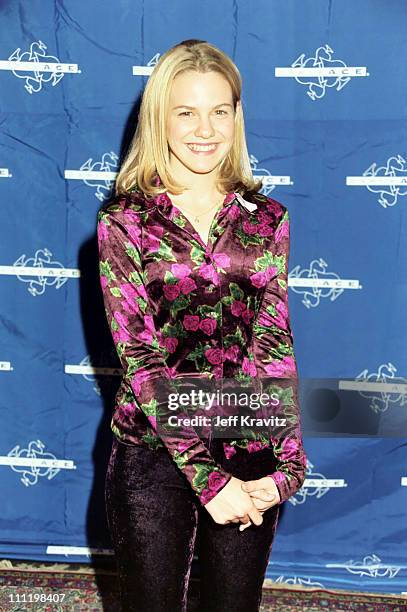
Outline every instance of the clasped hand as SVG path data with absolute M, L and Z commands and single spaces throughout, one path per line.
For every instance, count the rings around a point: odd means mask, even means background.
M 280 496 L 273 479 L 268 476 L 256 480 L 244 481 L 233 476 L 230 480 L 216 496 L 205 505 L 205 507 L 212 517 L 215 522 L 220 524 L 235 523 L 243 523 L 238 527 L 242 531 L 252 524 L 261 525 L 263 521 L 262 515 L 266 510 L 280 502 Z

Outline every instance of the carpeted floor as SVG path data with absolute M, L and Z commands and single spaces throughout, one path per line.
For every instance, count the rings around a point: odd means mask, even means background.
M 28 562 L 0 559 L 0 612 L 24 612 L 28 610 L 36 612 L 119 612 L 117 576 L 114 570 L 108 565 L 95 568 L 88 565 L 72 564 L 59 564 Z M 263 592 L 261 612 L 317 612 L 321 610 L 332 611 L 384 612 L 388 611 L 407 612 L 407 597 L 371 594 L 363 594 L 345 591 L 329 591 L 277 585 L 267 580 Z M 190 586 L 188 612 L 197 612 L 199 592 L 199 584 L 197 580 L 191 579 Z

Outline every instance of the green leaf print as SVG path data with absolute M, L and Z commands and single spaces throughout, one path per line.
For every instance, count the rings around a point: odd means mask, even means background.
M 141 404 L 141 408 L 144 413 L 148 416 L 157 416 L 157 401 L 156 399 L 152 398 L 150 402 Z
M 171 302 L 172 301 L 167 300 L 168 306 L 173 317 L 176 317 L 177 312 L 181 310 L 185 310 L 189 305 L 191 300 L 188 296 L 184 295 L 179 295 L 175 300 Z
M 206 305 L 198 306 L 197 310 L 196 308 L 196 313 L 202 318 L 209 317 L 216 318 L 218 321 L 221 314 L 221 303 L 219 300 L 214 306 Z M 214 314 L 217 316 L 213 317 L 213 315 Z
M 176 262 L 177 260 L 172 251 L 172 248 L 169 243 L 161 239 L 160 243 L 160 247 L 158 252 L 161 259 L 163 259 L 167 261 L 171 261 Z
M 205 253 L 201 246 L 202 245 L 196 246 L 194 242 L 194 246 L 191 248 L 190 252 L 190 256 L 191 260 L 195 263 L 196 267 L 199 267 L 204 259 Z
M 119 288 L 117 287 L 112 287 L 110 288 L 110 292 L 114 297 L 121 298 L 122 296 L 122 294 Z
M 179 279 L 178 278 L 174 276 L 172 272 L 168 270 L 167 269 L 164 276 L 164 280 L 165 284 L 167 284 L 172 285 L 177 283 Z
M 230 293 L 235 300 L 243 301 L 244 297 L 244 293 L 237 283 L 231 282 L 230 284 L 229 282 L 229 287 Z
M 180 451 L 175 451 L 172 457 L 176 464 L 181 470 L 187 465 L 188 461 L 188 452 L 186 451 L 182 453 L 178 452 Z
M 143 435 L 141 439 L 148 444 L 148 445 L 152 450 L 156 450 L 159 447 L 164 447 L 164 445 L 158 437 L 149 432 L 149 433 Z
M 124 438 L 124 434 L 122 434 L 121 430 L 117 428 L 117 427 L 113 422 L 113 418 L 112 418 L 110 426 L 113 433 L 121 440 Z
M 131 243 L 126 242 L 125 244 L 126 248 L 126 252 L 129 257 L 134 261 L 137 267 L 141 267 L 142 264 L 140 254 L 138 249 L 134 247 Z
M 103 261 L 100 261 L 100 266 L 99 264 L 100 271 L 100 275 L 102 276 L 106 276 L 109 285 L 110 284 L 112 280 L 113 281 L 117 280 L 115 275 L 111 268 L 110 262 L 107 260 Z
M 237 326 L 234 334 L 228 334 L 224 339 L 224 346 L 227 348 L 232 345 L 237 344 L 243 347 L 247 344 L 247 342 L 242 333 L 241 328 Z
M 241 244 L 246 248 L 250 246 L 255 246 L 260 245 L 264 243 L 264 237 L 259 236 L 258 234 L 254 235 L 246 234 L 243 230 L 239 228 L 236 233 L 236 234 L 239 239 Z
M 194 477 L 192 481 L 193 486 L 199 493 L 206 487 L 209 475 L 209 472 L 213 471 L 213 467 L 203 464 L 192 463 L 193 466 L 196 472 Z

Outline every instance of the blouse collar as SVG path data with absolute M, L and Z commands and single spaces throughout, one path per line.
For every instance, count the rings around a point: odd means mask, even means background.
M 240 193 L 236 192 L 230 192 L 225 195 L 221 210 L 227 209 L 232 203 L 237 203 L 247 211 L 252 214 L 257 208 L 257 204 L 244 199 Z M 166 191 L 152 198 L 152 200 L 160 209 L 160 211 L 172 217 L 173 207 L 172 201 Z M 157 175 L 156 181 L 156 185 L 161 185 L 161 179 Z

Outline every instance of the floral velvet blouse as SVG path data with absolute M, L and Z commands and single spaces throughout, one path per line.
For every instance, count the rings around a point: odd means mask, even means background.
M 219 380 L 235 380 L 241 383 L 263 377 L 282 378 L 290 383 L 282 386 L 283 410 L 292 426 L 285 435 L 267 435 L 249 430 L 246 435 L 222 441 L 226 458 L 235 454 L 237 445 L 250 453 L 272 446 L 278 469 L 270 475 L 278 489 L 282 503 L 301 488 L 305 477 L 306 459 L 302 441 L 297 385 L 298 377 L 289 318 L 287 275 L 289 251 L 289 218 L 287 208 L 276 200 L 257 192 L 227 193 L 213 220 L 206 245 L 183 213 L 172 202 L 166 191 L 150 199 L 136 187 L 128 194 L 114 197 L 98 212 L 97 229 L 101 285 L 107 319 L 124 373 L 115 400 L 111 428 L 116 437 L 128 444 L 147 445 L 150 449 L 166 448 L 204 506 L 227 484 L 232 475 L 216 463 L 203 439 L 192 426 L 168 427 L 162 424 L 169 413 L 168 395 L 177 391 L 175 378 L 194 375 Z

